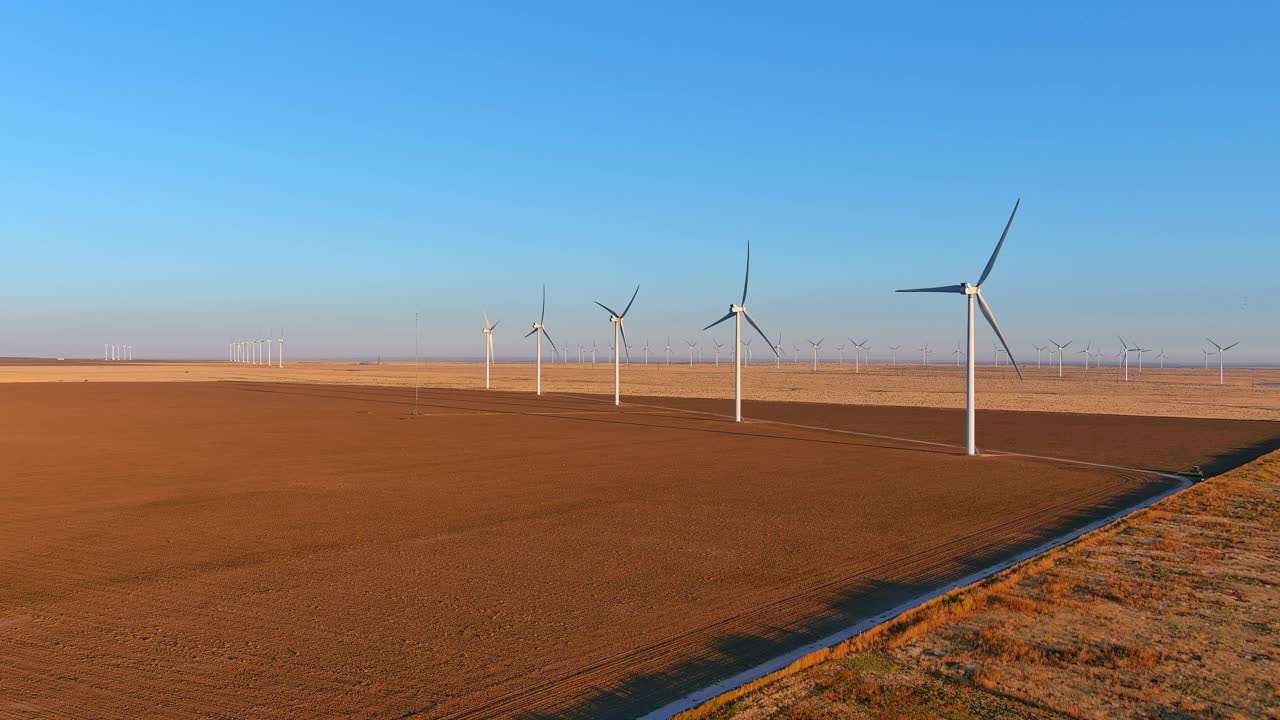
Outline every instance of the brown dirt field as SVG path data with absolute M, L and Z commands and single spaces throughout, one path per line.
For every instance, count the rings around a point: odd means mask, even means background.
M 1065 546 L 978 584 L 953 593 L 859 637 L 830 653 L 830 659 L 778 680 L 722 706 L 687 715 L 736 720 L 820 718 L 859 720 L 906 717 L 1160 718 L 1280 718 L 1280 582 L 1280 455 L 1279 451 L 1164 500 Z
M 1098 369 L 1066 366 L 1064 379 L 1055 370 L 1025 367 L 1026 380 L 1019 381 L 1009 367 L 978 367 L 978 406 L 982 409 L 1229 419 L 1280 420 L 1280 387 L 1268 387 L 1263 383 L 1280 383 L 1280 369 L 1227 369 L 1227 385 L 1217 386 L 1217 370 L 1179 368 L 1134 370 L 1128 384 L 1114 365 Z M 401 386 L 413 386 L 416 373 L 425 387 L 477 390 L 483 386 L 482 363 L 424 363 L 415 371 L 413 363 L 374 364 L 290 362 L 283 368 L 237 365 L 221 362 L 172 363 L 77 361 L 0 361 L 0 382 L 165 381 L 226 380 Z M 912 407 L 963 408 L 964 398 L 963 369 L 950 365 L 865 364 L 856 376 L 851 365 L 821 364 L 816 374 L 806 365 L 754 363 L 743 373 L 746 399 Z M 666 366 L 636 362 L 623 369 L 623 395 L 718 398 L 732 398 L 732 368 L 726 361 L 718 369 L 711 364 Z M 544 389 L 551 392 L 612 394 L 611 365 L 544 364 Z M 492 374 L 494 389 L 522 392 L 533 390 L 533 365 L 517 363 L 498 364 Z
M 1000 455 L 968 460 L 945 448 L 768 422 L 739 425 L 696 411 L 724 412 L 723 401 L 663 399 L 617 409 L 593 397 L 423 390 L 419 417 L 410 417 L 412 389 L 253 383 L 78 383 L 0 384 L 0 458 L 0 609 L 6 670 L 0 674 L 0 717 L 464 717 L 617 716 L 651 708 L 957 578 L 1168 485 L 1148 475 Z M 1147 468 L 1234 462 L 1277 443 L 1276 423 L 981 413 L 984 440 L 999 450 L 1044 453 L 1062 448 Z M 955 411 L 753 403 L 754 416 L 861 432 L 958 440 Z

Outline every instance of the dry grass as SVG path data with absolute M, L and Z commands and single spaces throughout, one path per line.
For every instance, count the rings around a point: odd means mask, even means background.
M 756 684 L 748 691 L 721 698 L 685 716 L 754 720 L 766 717 L 880 718 L 885 717 L 1280 717 L 1280 550 L 1280 455 L 1278 451 L 980 583 L 951 593 Z
M 1019 381 L 1009 368 L 978 367 L 979 406 L 990 409 L 1230 419 L 1280 419 L 1280 388 L 1262 386 L 1263 382 L 1280 382 L 1280 370 L 1230 370 L 1224 387 L 1217 385 L 1217 372 L 1194 369 L 1148 369 L 1126 384 L 1117 369 L 1068 367 L 1064 378 L 1058 378 L 1056 370 L 1027 368 L 1025 381 Z M 477 363 L 423 363 L 418 371 L 412 363 L 363 364 L 346 362 L 290 362 L 283 368 L 238 365 L 221 362 L 175 363 L 20 364 L 0 363 L 0 382 L 203 381 L 228 380 L 411 386 L 419 373 L 423 386 L 472 390 L 483 385 L 483 366 Z M 958 408 L 964 406 L 964 369 L 949 365 L 864 365 L 856 376 L 849 365 L 824 364 L 815 373 L 805 364 L 771 365 L 757 362 L 744 370 L 744 393 L 748 399 L 852 404 Z M 732 366 L 635 364 L 623 368 L 623 394 L 643 396 L 732 398 Z M 544 387 L 548 392 L 605 394 L 613 391 L 610 365 L 547 364 L 543 368 Z M 506 363 L 495 366 L 492 376 L 495 389 L 523 391 L 532 390 L 534 372 L 531 364 Z

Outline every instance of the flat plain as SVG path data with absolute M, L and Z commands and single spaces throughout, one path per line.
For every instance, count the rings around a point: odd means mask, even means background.
M 1226 385 L 1218 385 L 1218 368 L 1133 368 L 1128 383 L 1116 364 L 1088 368 L 1067 364 L 1060 379 L 1057 366 L 1023 364 L 1024 380 L 1019 380 L 1010 366 L 978 366 L 978 408 L 1066 413 L 1280 420 L 1280 385 L 1280 369 L 1226 368 Z M 0 360 L 0 382 L 203 381 L 229 380 L 412 387 L 415 383 L 435 388 L 474 389 L 483 388 L 483 365 L 475 362 L 373 363 L 347 362 L 287 362 L 283 368 L 213 362 L 152 362 L 44 361 L 37 365 L 26 359 Z M 964 408 L 964 368 L 949 364 L 861 363 L 856 374 L 853 363 L 820 363 L 816 372 L 806 363 L 783 362 L 779 366 L 759 361 L 745 365 L 743 382 L 746 401 L 762 400 L 907 407 Z M 666 366 L 655 353 L 648 366 L 638 357 L 622 369 L 623 395 L 731 399 L 734 393 L 731 362 L 688 364 L 674 361 Z M 559 393 L 612 394 L 612 364 L 547 363 L 543 365 L 544 389 Z M 515 392 L 532 392 L 535 368 L 529 363 L 496 363 L 492 373 L 492 388 Z
M 87 365 L 0 368 L 0 376 L 63 380 L 1 384 L 0 448 L 9 469 L 0 479 L 0 605 L 12 671 L 0 676 L 0 715 L 40 717 L 312 717 L 342 715 L 393 717 L 626 716 L 650 709 L 1169 487 L 1169 481 L 1139 469 L 1227 468 L 1275 447 L 1280 435 L 1274 422 L 987 411 L 979 415 L 984 458 L 958 456 L 961 415 L 957 410 L 813 403 L 824 391 L 806 390 L 805 402 L 752 402 L 747 424 L 728 423 L 723 399 L 636 396 L 621 408 L 568 387 L 572 366 L 546 378 L 566 387 L 553 394 L 428 388 L 403 387 L 410 366 L 299 365 L 297 369 L 239 368 L 219 364 Z M 471 383 L 477 366 L 421 368 Z M 311 372 L 339 375 L 349 384 L 305 384 Z M 241 375 L 225 382 L 128 382 L 128 377 L 211 380 Z M 1113 464 L 1116 469 L 1041 459 L 1013 453 Z M 792 370 L 780 384 L 815 379 Z M 602 391 L 603 369 L 585 385 Z

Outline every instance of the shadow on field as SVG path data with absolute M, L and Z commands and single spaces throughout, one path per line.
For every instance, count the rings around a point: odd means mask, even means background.
M 1253 461 L 1260 457 L 1276 450 L 1280 449 L 1280 435 L 1243 446 L 1220 452 L 1214 455 L 1211 460 L 1203 464 L 1201 468 L 1206 477 L 1212 477 Z
M 1002 522 L 975 530 L 974 534 L 941 542 L 930 548 L 851 573 L 830 575 L 798 585 L 792 595 L 679 635 L 624 650 L 606 660 L 537 685 L 516 689 L 500 697 L 449 714 L 437 715 L 432 707 L 405 713 L 401 718 L 427 717 L 464 718 L 516 717 L 525 720 L 624 718 L 639 716 L 773 659 L 829 637 L 918 597 L 949 587 L 962 578 L 998 564 L 1149 496 L 1160 483 L 1135 482 L 1132 490 L 1110 501 L 1064 514 L 1054 521 L 1034 522 L 1012 542 L 1000 544 L 995 538 L 1009 530 Z

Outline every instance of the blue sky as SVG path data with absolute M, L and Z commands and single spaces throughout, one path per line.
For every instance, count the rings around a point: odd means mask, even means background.
M 1207 336 L 1241 343 L 1237 360 L 1280 362 L 1280 195 L 1276 31 L 1280 7 L 1273 3 L 1189 4 L 889 4 L 599 3 L 47 3 L 0 5 L 0 239 L 0 355 L 95 356 L 105 341 L 131 342 L 144 357 L 220 357 L 229 338 L 284 326 L 297 357 L 410 356 L 414 311 L 421 311 L 428 356 L 480 355 L 480 307 L 500 319 L 499 358 L 528 357 L 541 283 L 548 285 L 548 328 L 559 343 L 606 341 L 611 326 L 591 300 L 621 303 L 642 284 L 627 327 L 636 339 L 694 338 L 739 292 L 746 241 L 753 246 L 752 315 L 786 342 L 806 336 L 870 336 L 878 354 L 889 344 L 954 346 L 963 331 L 963 303 L 954 297 L 893 295 L 893 288 L 976 280 L 1017 197 L 1023 204 L 986 294 L 1024 361 L 1049 336 L 1117 345 L 1116 333 L 1191 361 Z

